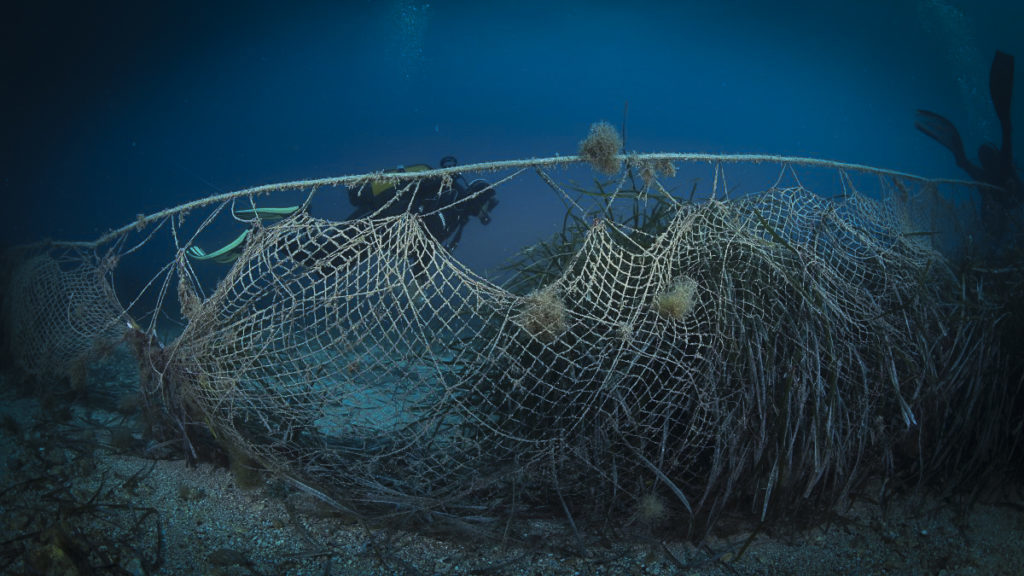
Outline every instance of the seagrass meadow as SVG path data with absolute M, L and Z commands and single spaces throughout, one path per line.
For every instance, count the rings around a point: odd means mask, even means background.
M 562 522 L 581 543 L 611 524 L 702 537 L 726 515 L 760 523 L 916 487 L 971 494 L 1021 471 L 1020 255 L 1008 249 L 997 263 L 963 249 L 964 213 L 946 199 L 969 183 L 931 180 L 876 168 L 803 158 L 677 154 L 617 154 L 615 143 L 582 148 L 579 156 L 497 162 L 411 173 L 377 173 L 268 185 L 204 198 L 148 215 L 89 242 L 50 242 L 13 250 L 4 295 L 4 341 L 13 366 L 25 377 L 89 388 L 105 358 L 120 356 L 139 368 L 131 380 L 144 399 L 148 435 L 195 459 L 210 444 L 368 525 L 465 530 L 500 539 L 518 522 L 541 516 Z M 528 188 L 548 190 L 566 206 L 561 231 L 522 249 L 496 274 L 470 270 L 428 234 L 423 223 L 432 213 L 370 214 L 356 220 L 332 221 L 314 215 L 317 197 L 382 181 L 396 188 L 393 203 L 407 202 L 431 178 L 449 187 L 456 173 L 487 176 L 497 196 Z M 215 277 L 189 254 L 210 228 L 235 216 L 247 232 Z M 258 209 L 287 194 L 299 196 L 298 208 L 272 219 Z M 118 283 L 130 269 L 145 270 L 147 280 L 126 288 Z M 748 194 L 737 194 L 728 185 L 742 179 Z

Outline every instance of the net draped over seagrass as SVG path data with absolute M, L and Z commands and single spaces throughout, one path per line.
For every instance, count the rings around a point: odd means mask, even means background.
M 178 257 L 164 269 L 163 294 L 177 292 L 186 327 L 160 354 L 160 382 L 220 439 L 249 454 L 267 468 L 307 483 L 368 518 L 415 513 L 490 520 L 530 509 L 630 515 L 641 497 L 654 493 L 682 517 L 708 518 L 734 500 L 759 513 L 819 493 L 834 501 L 870 476 L 890 475 L 899 457 L 926 467 L 968 455 L 950 437 L 980 438 L 970 415 L 951 416 L 962 399 L 980 396 L 990 330 L 959 313 L 960 286 L 905 195 L 930 192 L 933 184 L 879 173 L 883 198 L 861 196 L 840 167 L 841 189 L 822 195 L 782 178 L 745 197 L 684 201 L 666 193 L 665 176 L 647 172 L 640 187 L 621 176 L 608 187 L 608 211 L 577 215 L 584 224 L 519 257 L 520 271 L 546 271 L 519 280 L 515 290 L 470 270 L 425 230 L 420 213 L 331 222 L 302 211 L 278 223 L 253 226 L 244 248 L 211 292 L 203 290 L 184 251 L 198 236 L 173 235 Z M 34 347 L 49 355 L 75 335 L 86 337 L 126 324 L 102 296 L 110 287 L 79 287 L 82 271 L 65 272 L 44 260 L 26 267 L 63 307 L 39 306 L 27 294 L 15 305 L 19 353 Z M 574 201 L 551 168 L 526 161 L 495 190 L 539 173 L 542 184 Z M 657 225 L 628 224 L 616 205 L 660 209 Z M 74 316 L 95 302 L 98 326 L 86 330 L 53 314 Z M 176 230 L 181 214 L 172 211 L 154 219 Z M 399 190 L 415 188 L 417 176 L 405 176 Z M 12 298 L 21 295 L 22 280 L 12 282 Z M 26 369 L 41 363 L 25 352 Z M 907 437 L 919 444 L 908 457 Z

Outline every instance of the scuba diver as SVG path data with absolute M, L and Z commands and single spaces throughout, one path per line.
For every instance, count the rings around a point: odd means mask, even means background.
M 377 219 L 395 216 L 407 212 L 423 215 L 421 222 L 425 230 L 447 250 L 453 251 L 461 240 L 463 231 L 472 216 L 486 226 L 491 220 L 490 213 L 498 203 L 493 185 L 481 178 L 467 183 L 462 174 L 455 174 L 447 187 L 442 177 L 430 177 L 409 188 L 413 193 L 412 197 L 401 196 L 394 183 L 383 181 L 369 182 L 357 188 L 349 188 L 349 199 L 356 209 L 339 225 L 331 226 L 316 233 L 302 232 L 289 238 L 280 247 L 281 251 L 304 266 L 332 272 L 342 271 L 359 262 L 359 255 L 354 248 L 339 249 L 362 231 L 367 218 Z M 189 247 L 188 252 L 193 259 L 229 263 L 234 261 L 243 251 L 250 230 L 246 230 L 233 241 L 215 252 L 207 253 L 197 246 Z M 302 211 L 300 205 L 282 208 L 260 208 L 234 211 L 238 219 L 268 221 L 286 219 Z M 416 276 L 423 272 L 431 254 L 421 250 L 411 256 Z M 418 172 L 431 170 L 426 163 L 396 168 L 392 172 Z M 455 157 L 447 156 L 440 161 L 442 169 L 457 166 Z
M 982 202 L 981 210 L 983 222 L 998 241 L 1003 241 L 1007 223 L 1007 212 L 1021 206 L 1024 193 L 1021 178 L 1014 165 L 1012 147 L 1011 105 L 1013 85 L 1014 56 L 997 50 L 991 65 L 989 81 L 990 96 L 1001 127 L 1002 140 L 1000 148 L 990 143 L 983 144 L 978 151 L 979 164 L 975 164 L 967 158 L 961 138 L 956 128 L 948 119 L 928 110 L 918 110 L 915 125 L 917 129 L 937 141 L 953 153 L 957 165 L 974 180 L 992 186 L 979 188 Z
M 349 188 L 349 201 L 357 208 L 345 219 L 353 225 L 335 227 L 319 235 L 296 238 L 288 243 L 286 251 L 290 257 L 308 267 L 319 267 L 335 272 L 346 269 L 360 259 L 355 247 L 338 250 L 364 228 L 358 224 L 368 218 L 378 219 L 395 216 L 407 212 L 424 215 L 421 221 L 426 231 L 448 251 L 454 251 L 461 240 L 463 231 L 472 216 L 486 226 L 491 220 L 490 213 L 498 203 L 493 185 L 481 178 L 468 183 L 461 174 L 456 174 L 447 187 L 442 177 L 425 178 L 410 188 L 413 197 L 398 196 L 400 192 L 393 183 L 378 181 L 365 184 L 358 188 Z M 431 255 L 427 250 L 420 250 L 411 256 L 414 274 L 418 277 L 424 272 Z M 395 172 L 418 172 L 430 170 L 430 165 L 418 164 L 413 166 L 395 168 Z M 441 168 L 451 168 L 458 164 L 452 155 L 441 159 Z
M 410 208 L 413 213 L 426 214 L 424 224 L 429 233 L 451 252 L 460 244 L 463 229 L 471 217 L 477 217 L 484 226 L 490 223 L 490 213 L 498 203 L 494 189 L 487 180 L 479 179 L 467 183 L 462 174 L 456 174 L 449 188 L 443 189 L 444 183 L 441 177 L 422 179 L 411 201 L 404 198 L 392 201 L 397 191 L 393 183 L 377 182 L 349 189 L 349 201 L 356 209 L 345 220 L 355 220 L 370 216 L 377 218 L 398 215 Z M 419 164 L 406 167 L 399 166 L 393 171 L 410 173 L 432 170 L 428 164 Z M 441 168 L 452 168 L 458 164 L 454 156 L 445 156 L 440 163 Z

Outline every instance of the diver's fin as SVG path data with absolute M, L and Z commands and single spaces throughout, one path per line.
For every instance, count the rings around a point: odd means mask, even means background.
M 915 127 L 922 132 L 935 140 L 951 151 L 955 157 L 957 165 L 963 168 L 970 163 L 966 156 L 961 138 L 955 126 L 947 119 L 935 113 L 925 110 L 918 110 L 915 122 Z
M 234 215 L 243 221 L 251 221 L 257 218 L 264 221 L 275 221 L 287 218 L 299 210 L 302 206 L 297 205 L 288 207 L 266 207 L 236 210 Z
M 218 263 L 230 263 L 237 259 L 244 248 L 244 243 L 249 234 L 249 230 L 245 230 L 233 241 L 221 248 L 209 254 L 197 246 L 190 246 L 187 251 L 190 257 L 196 260 L 203 261 L 211 260 Z
M 993 60 L 990 72 L 990 94 L 997 115 L 1004 130 L 1010 126 L 1010 113 L 1012 96 L 1014 69 L 1014 56 L 997 50 Z

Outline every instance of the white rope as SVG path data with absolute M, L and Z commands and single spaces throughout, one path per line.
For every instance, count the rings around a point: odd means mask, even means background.
M 584 162 L 580 157 L 575 155 L 479 163 L 415 172 L 378 172 L 267 184 L 210 196 L 163 210 L 137 219 L 131 223 L 111 231 L 91 242 L 49 242 L 50 246 L 95 248 L 154 221 L 214 204 L 240 198 L 291 190 L 301 190 L 325 187 L 359 185 L 375 181 L 394 181 L 420 180 L 438 176 L 447 177 L 464 172 L 480 172 L 568 165 Z M 617 157 L 624 162 L 652 161 L 661 160 L 695 163 L 699 162 L 718 163 L 773 163 L 837 169 L 882 175 L 922 182 L 980 187 L 989 187 L 983 183 L 951 179 L 931 179 L 904 172 L 829 160 L 790 156 L 751 154 L 652 153 L 646 154 L 622 154 Z

